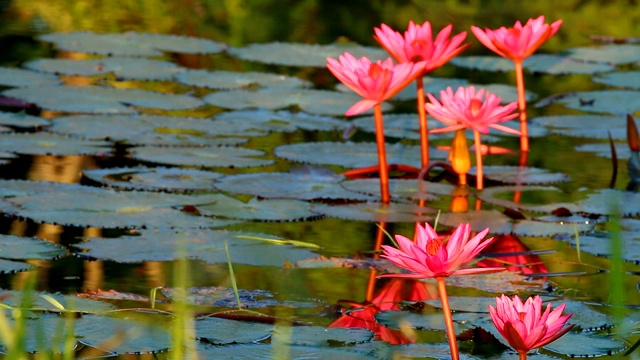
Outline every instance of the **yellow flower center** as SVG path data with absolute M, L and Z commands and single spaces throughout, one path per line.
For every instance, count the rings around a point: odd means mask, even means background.
M 426 251 L 429 255 L 433 256 L 437 254 L 438 250 L 442 247 L 443 243 L 440 239 L 436 238 L 433 238 L 428 240 L 426 247 Z

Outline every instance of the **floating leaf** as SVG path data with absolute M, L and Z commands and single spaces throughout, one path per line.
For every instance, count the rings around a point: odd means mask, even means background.
M 548 351 L 573 358 L 582 357 L 596 357 L 614 354 L 623 351 L 626 347 L 625 343 L 606 335 L 602 335 L 570 332 L 542 348 Z M 580 343 L 580 347 L 575 345 Z
M 231 55 L 241 59 L 265 63 L 270 64 L 292 66 L 325 67 L 327 63 L 326 57 L 337 58 L 346 52 L 350 53 L 357 58 L 364 56 L 373 61 L 380 59 L 385 59 L 390 57 L 383 49 L 370 47 L 366 47 L 355 44 L 335 44 L 327 45 L 272 42 L 274 43 L 256 44 L 250 44 L 244 47 L 238 48 L 231 47 L 228 51 Z
M 614 140 L 622 140 L 626 139 L 626 127 L 625 129 L 626 120 L 624 116 L 601 115 L 557 115 L 553 116 L 547 116 L 537 117 L 531 120 L 532 123 L 548 127 L 551 132 L 566 136 L 580 137 L 598 139 L 608 139 L 609 133 Z
M 103 141 L 76 139 L 59 135 L 39 132 L 41 133 L 20 133 L 0 134 L 0 151 L 14 152 L 19 154 L 38 155 L 94 155 L 103 154 L 111 152 L 111 144 Z
M 28 306 L 31 310 L 41 310 L 53 312 L 58 312 L 61 310 L 41 295 L 46 295 L 61 304 L 66 310 L 87 313 L 100 313 L 112 310 L 116 307 L 112 305 L 101 301 L 78 297 L 74 295 L 65 295 L 57 293 L 39 292 L 33 292 L 29 295 L 32 301 Z M 23 303 L 24 292 L 12 290 L 0 290 L 0 298 L 2 298 L 2 303 L 11 307 L 20 307 Z
M 455 188 L 453 185 L 442 183 L 436 183 L 424 181 L 419 181 L 416 179 L 390 179 L 389 182 L 390 193 L 394 198 L 415 199 L 434 201 L 440 198 L 434 194 L 443 195 L 451 195 Z M 364 179 L 344 181 L 341 184 L 345 189 L 368 194 L 377 198 L 380 197 L 380 184 L 379 179 L 374 178 L 372 179 Z
M 421 313 L 405 311 L 390 310 L 388 311 L 382 311 L 375 315 L 375 320 L 382 325 L 389 328 L 397 330 L 408 327 L 418 330 L 435 331 L 446 331 L 446 326 L 441 312 Z M 473 327 L 473 321 L 477 318 L 481 318 L 487 315 L 482 314 L 473 314 L 466 313 L 462 314 L 458 314 L 454 317 L 456 334 L 458 334 Z
M 267 291 L 258 289 L 254 290 L 238 289 L 238 293 L 240 300 L 240 305 L 238 305 L 233 289 L 222 287 L 191 287 L 187 289 L 188 296 L 188 300 L 194 304 L 200 306 L 234 308 L 242 307 L 243 308 L 262 308 L 278 306 L 287 306 L 297 308 L 305 307 L 312 308 L 318 305 L 316 301 L 312 300 L 308 302 L 281 300 L 276 299 L 273 294 Z M 176 289 L 172 288 L 162 288 L 162 294 L 170 299 L 175 299 Z M 242 318 L 242 312 L 237 318 Z M 260 317 L 254 313 L 253 316 Z
M 61 354 L 65 348 L 65 344 L 67 337 L 71 337 L 75 344 L 74 334 L 68 334 L 69 328 L 65 325 L 69 321 L 74 321 L 75 319 L 70 320 L 56 314 L 38 313 L 35 317 L 28 317 L 24 319 L 24 326 L 22 336 L 24 336 L 24 350 L 31 353 L 36 353 L 44 349 L 49 350 L 56 354 Z M 15 329 L 16 325 L 15 320 L 8 313 L 6 320 L 11 329 Z M 2 345 L 3 352 L 7 352 L 7 348 Z M 30 315 L 35 315 L 32 311 Z
M 591 79 L 595 82 L 600 83 L 611 86 L 618 87 L 628 88 L 637 90 L 640 89 L 640 71 L 628 71 L 624 72 L 618 72 L 606 74 Z
M 115 313 L 118 317 L 87 315 L 82 316 L 74 322 L 75 331 L 81 343 L 114 354 L 136 354 L 153 353 L 166 351 L 172 346 L 170 330 L 171 326 L 168 316 L 147 312 L 122 311 Z
M 640 91 L 622 90 L 600 90 L 598 91 L 587 91 L 572 93 L 571 96 L 567 96 L 557 99 L 556 102 L 564 104 L 567 108 L 590 112 L 596 112 L 623 115 L 640 111 Z
M 344 115 L 347 110 L 354 104 L 363 99 L 355 93 L 342 93 L 333 91 L 287 88 L 266 88 L 257 90 L 240 90 L 220 91 L 209 94 L 202 98 L 206 103 L 223 108 L 241 110 L 239 109 L 261 108 L 271 110 L 286 108 L 292 106 L 297 106 L 304 111 L 312 114 L 331 115 L 335 116 Z M 382 107 L 384 111 L 389 111 L 391 106 L 383 102 Z M 373 110 L 368 111 L 370 114 Z
M 229 134 L 223 126 L 218 126 L 209 119 L 204 119 L 184 117 L 135 115 L 80 115 L 76 116 L 61 117 L 54 119 L 50 130 L 57 133 L 72 135 L 90 139 L 106 139 L 133 145 L 187 146 L 211 146 L 240 144 L 247 141 L 247 138 L 225 137 Z
M 484 71 L 495 71 L 506 72 L 515 70 L 513 62 L 505 58 L 494 56 L 457 56 L 450 60 L 450 63 L 457 66 Z
M 51 124 L 50 120 L 42 118 L 36 116 L 28 115 L 24 113 L 0 112 L 0 125 L 18 128 L 23 128 L 27 129 L 34 128 L 47 127 Z
M 169 168 L 158 167 L 154 168 L 144 167 L 136 167 L 134 168 L 112 168 L 84 170 L 82 175 L 88 178 L 103 185 L 119 189 L 129 189 L 153 191 L 164 191 L 183 192 L 209 190 L 213 189 L 213 182 L 224 174 L 214 172 L 191 169 Z
M 611 256 L 611 243 L 610 239 L 611 235 L 607 232 L 594 232 L 579 236 L 580 246 L 580 252 L 582 252 L 598 256 L 610 258 Z M 629 262 L 640 263 L 640 235 L 636 232 L 624 231 L 620 233 L 622 249 L 621 255 L 624 260 Z M 577 243 L 575 237 L 571 236 L 568 240 L 571 245 L 576 247 Z
M 433 215 L 437 213 L 436 209 L 410 204 L 403 204 L 391 203 L 387 204 L 372 202 L 342 205 L 312 204 L 311 211 L 330 217 L 352 220 L 375 222 L 424 222 L 433 220 Z
M 12 87 L 44 86 L 54 86 L 60 83 L 60 80 L 54 75 L 40 73 L 29 70 L 14 68 L 0 67 L 0 85 Z
M 66 255 L 66 250 L 61 246 L 41 239 L 36 237 L 24 237 L 13 235 L 0 235 L 0 258 L 5 259 L 24 260 L 29 259 L 50 260 L 54 260 Z
M 128 114 L 134 114 L 138 111 L 127 105 L 139 107 L 166 110 L 185 110 L 199 108 L 204 104 L 200 99 L 186 95 L 169 94 L 133 89 L 124 89 L 93 86 L 41 86 L 17 88 L 4 91 L 2 95 L 35 104 L 43 109 L 64 112 L 93 113 Z
M 361 354 L 350 348 L 334 348 L 287 345 L 286 350 L 282 347 L 277 347 L 271 344 L 244 344 L 228 346 L 215 346 L 198 344 L 198 353 L 200 358 L 217 359 L 266 359 L 277 358 L 283 356 L 283 350 L 286 351 L 286 358 L 294 359 L 317 360 L 331 359 L 352 360 L 361 360 L 372 359 L 368 353 Z
M 219 70 L 215 71 L 199 70 L 189 70 L 174 77 L 177 81 L 186 85 L 202 87 L 212 89 L 232 89 L 247 88 L 257 86 L 271 88 L 293 88 L 312 87 L 309 81 L 294 77 L 272 73 L 252 72 L 236 72 Z
M 456 78 L 444 78 L 425 76 L 423 79 L 423 85 L 425 93 L 430 93 L 439 98 L 439 92 L 449 87 L 456 89 L 461 86 L 465 86 L 470 85 L 466 79 Z M 393 97 L 393 100 L 409 100 L 416 99 L 417 96 L 416 87 L 411 85 L 406 87 Z M 345 85 L 340 84 L 335 87 L 341 91 L 350 91 Z M 387 115 L 385 115 L 385 124 L 387 120 Z M 417 116 L 417 113 L 412 115 Z M 386 132 L 386 125 L 385 130 Z
M 223 191 L 234 193 L 247 194 L 267 198 L 285 198 L 306 200 L 323 199 L 371 200 L 374 197 L 345 190 L 339 183 L 343 178 L 339 176 L 330 176 L 309 174 L 279 173 L 253 173 L 249 174 L 243 174 L 226 176 L 220 179 L 216 182 L 215 187 Z
M 567 57 L 558 55 L 540 54 L 535 54 L 526 58 L 523 63 L 523 67 L 533 73 L 558 74 L 593 74 L 603 72 L 612 71 L 616 68 L 608 64 L 579 61 L 574 57 Z M 451 60 L 452 64 L 463 67 L 485 71 L 500 71 L 502 72 L 513 71 L 515 67 L 512 61 L 504 58 L 493 56 L 466 56 L 464 57 L 456 57 Z
M 549 213 L 559 208 L 565 208 L 574 213 L 579 211 L 579 208 L 573 203 L 568 202 L 564 203 L 558 202 L 543 204 L 538 203 L 532 204 L 521 201 L 517 203 L 511 200 L 506 199 L 505 196 L 499 196 L 509 194 L 513 192 L 520 192 L 526 200 L 527 192 L 536 195 L 531 197 L 537 200 L 541 199 L 547 203 L 551 198 L 554 201 L 562 194 L 560 189 L 552 186 L 500 186 L 485 189 L 481 192 L 477 194 L 482 200 L 502 207 L 516 209 L 522 211 Z
M 611 144 L 602 142 L 604 143 L 593 143 L 583 144 L 575 147 L 575 151 L 589 152 L 593 152 L 597 156 L 607 158 L 612 158 Z M 623 143 L 615 143 L 617 159 L 622 160 L 627 160 L 631 158 L 632 153 L 627 146 Z
M 225 250 L 225 242 L 228 246 L 231 260 L 235 264 L 244 264 L 260 266 L 282 266 L 286 262 L 294 262 L 317 255 L 308 250 L 289 245 L 276 245 L 269 242 L 245 239 L 240 237 L 249 236 L 281 240 L 281 238 L 264 234 L 233 231 L 211 230 L 180 230 L 158 229 L 156 230 L 140 230 L 138 235 L 132 236 L 127 235 L 116 238 L 87 238 L 88 242 L 82 243 L 75 246 L 86 251 L 78 255 L 99 259 L 121 262 L 168 261 L 181 258 L 177 251 L 179 246 L 188 257 L 200 259 L 210 264 L 227 264 L 227 256 Z M 123 252 L 123 247 L 129 250 Z
M 27 263 L 0 259 L 0 274 L 10 274 L 20 272 L 33 270 L 37 267 Z
M 108 57 L 107 58 L 80 60 L 56 58 L 57 59 L 40 59 L 27 62 L 24 66 L 33 70 L 57 74 L 68 75 L 93 76 L 112 73 L 117 79 L 145 80 L 168 81 L 173 79 L 174 75 L 182 73 L 186 70 L 169 61 L 154 60 L 142 58 L 122 57 Z
M 568 51 L 570 57 L 575 59 L 613 64 L 623 64 L 636 62 L 640 56 L 640 46 L 636 45 L 623 45 L 614 44 L 610 45 L 586 47 L 578 47 L 570 49 Z
M 288 160 L 312 164 L 331 165 L 336 165 L 348 168 L 354 168 L 372 166 L 378 166 L 377 148 L 375 143 L 331 142 L 313 142 L 309 143 L 302 143 L 282 145 L 273 150 L 275 155 Z M 412 145 L 406 145 L 399 143 L 394 144 L 386 144 L 387 160 L 389 164 L 402 164 L 419 167 L 421 163 L 419 147 Z M 430 152 L 431 159 L 441 159 L 446 158 L 446 153 L 432 148 Z
M 329 328 L 317 326 L 303 326 L 292 329 L 284 329 L 281 325 L 273 330 L 273 337 L 285 340 L 286 343 L 293 345 L 318 346 L 335 346 L 339 344 L 341 346 L 358 344 L 373 341 L 374 339 L 374 333 L 368 329 L 360 328 Z
M 163 54 L 160 50 L 169 52 L 199 54 L 212 54 L 221 52 L 225 49 L 225 45 L 207 39 L 182 36 L 158 34 L 150 34 L 131 32 L 119 34 L 99 34 L 91 32 L 72 32 L 68 33 L 52 33 L 40 36 L 38 40 L 55 43 L 58 48 L 66 51 L 109 55 L 132 56 L 162 56 Z
M 595 192 L 588 195 L 586 199 L 579 201 L 578 205 L 582 211 L 591 214 L 610 215 L 608 214 L 618 213 L 624 216 L 635 216 L 640 214 L 640 193 L 635 193 L 611 189 L 600 189 Z
M 144 146 L 142 147 L 137 147 L 129 151 L 131 157 L 138 160 L 147 162 L 180 166 L 221 167 L 242 168 L 247 167 L 264 166 L 272 164 L 273 160 L 257 158 L 259 156 L 263 156 L 264 152 L 257 150 L 245 148 L 223 146 L 219 147 L 193 148 L 161 148 Z
M 534 279 L 530 278 L 525 275 L 514 272 L 506 271 L 493 273 L 458 276 L 454 276 L 447 278 L 446 282 L 447 286 L 452 286 L 462 288 L 471 288 L 487 292 L 491 292 L 496 294 L 538 291 L 542 290 L 546 285 L 545 280 L 540 278 Z M 478 297 L 471 297 L 467 299 L 471 304 L 462 308 L 456 308 L 456 311 L 479 312 L 488 311 L 484 302 L 480 301 Z M 436 281 L 429 278 L 426 282 L 435 284 Z M 430 299 L 429 303 L 433 305 Z M 432 300 L 437 302 L 440 300 Z
M 273 221 L 277 222 L 286 221 L 298 221 L 311 220 L 318 217 L 318 214 L 309 210 L 310 204 L 306 201 L 287 199 L 270 199 L 260 200 L 253 198 L 246 203 L 230 197 L 226 197 L 208 205 L 198 206 L 199 213 L 205 216 L 219 216 L 239 219 L 261 221 Z
M 253 322 L 239 321 L 224 319 L 213 317 L 206 317 L 206 318 L 195 321 L 196 338 L 208 344 L 217 345 L 224 345 L 250 343 L 256 343 L 271 337 L 271 332 L 275 327 L 272 325 Z
M 230 133 L 247 136 L 252 135 L 259 136 L 269 132 L 292 132 L 299 129 L 315 131 L 326 131 L 343 130 L 349 126 L 348 122 L 327 116 L 313 115 L 302 112 L 291 112 L 286 110 L 276 111 L 272 111 L 261 109 L 255 110 L 243 110 L 223 112 L 214 117 L 216 128 L 221 128 Z M 229 132 L 231 127 L 233 132 Z
M 533 185 L 538 184 L 549 184 L 569 181 L 570 179 L 568 175 L 560 173 L 552 173 L 545 169 L 528 167 L 510 166 L 483 166 L 485 179 L 491 180 L 507 184 Z M 469 172 L 469 174 L 476 175 L 476 169 L 474 166 Z

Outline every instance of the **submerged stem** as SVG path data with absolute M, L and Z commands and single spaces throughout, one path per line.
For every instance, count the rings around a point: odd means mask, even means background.
M 520 139 L 521 151 L 525 152 L 529 150 L 528 133 L 527 119 L 526 108 L 526 99 L 523 70 L 522 61 L 516 61 L 515 64 L 516 82 L 518 97 L 518 103 L 521 135 Z
M 446 278 L 441 277 L 437 278 L 439 294 L 440 294 L 445 321 L 447 336 L 450 347 L 451 355 L 453 360 L 459 360 L 459 355 L 456 336 L 449 303 L 447 294 L 446 290 L 445 279 Z
M 384 130 L 381 106 L 379 103 L 374 106 L 374 116 L 376 131 L 376 138 L 378 154 L 379 175 L 381 192 L 381 201 L 384 203 L 389 203 L 390 201 L 389 181 L 388 168 L 386 156 Z
M 417 107 L 419 118 L 420 146 L 421 144 L 421 164 L 422 168 L 429 166 L 429 153 L 428 134 L 428 130 L 427 115 L 425 105 L 425 95 L 422 75 L 416 79 Z

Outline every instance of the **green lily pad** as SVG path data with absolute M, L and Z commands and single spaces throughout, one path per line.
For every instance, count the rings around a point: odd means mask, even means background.
M 357 348 L 354 349 L 350 347 L 340 348 L 317 347 L 293 345 L 284 347 L 282 346 L 277 347 L 270 344 L 243 344 L 228 346 L 219 346 L 207 345 L 200 343 L 197 347 L 200 358 L 215 359 L 229 359 L 233 360 L 248 359 L 285 358 L 294 359 L 317 360 L 331 359 L 352 360 L 362 360 L 371 359 L 369 352 L 361 353 L 357 352 Z
M 56 312 L 62 311 L 58 306 L 52 304 L 46 297 L 52 298 L 67 311 L 71 311 L 85 313 L 101 313 L 115 309 L 113 305 L 101 301 L 79 297 L 72 295 L 65 295 L 57 293 L 39 292 L 34 292 L 29 295 L 32 300 L 27 306 L 33 311 L 37 310 L 41 311 Z M 0 289 L 0 298 L 2 298 L 2 303 L 11 307 L 21 307 L 23 303 L 24 292 L 13 290 L 6 290 Z
M 603 335 L 584 333 L 569 332 L 551 343 L 542 347 L 546 350 L 558 354 L 568 356 L 572 358 L 585 357 L 597 357 L 615 354 L 624 350 L 627 348 L 626 344 L 607 335 Z M 577 347 L 576 344 L 582 344 Z
M 92 76 L 112 73 L 117 79 L 167 81 L 172 80 L 175 75 L 182 73 L 187 70 L 169 61 L 154 60 L 142 58 L 122 57 L 105 57 L 107 58 L 81 60 L 65 59 L 40 59 L 27 62 L 24 66 L 32 70 L 56 74 L 69 75 Z
M 153 231 L 141 229 L 137 235 L 126 235 L 116 238 L 86 238 L 87 242 L 73 245 L 84 251 L 77 254 L 82 257 L 114 261 L 124 263 L 150 261 L 169 261 L 178 259 L 182 257 L 181 252 L 187 257 L 200 259 L 210 264 L 227 264 L 225 245 L 227 243 L 231 260 L 235 264 L 243 264 L 259 266 L 282 266 L 287 262 L 294 262 L 318 255 L 306 249 L 290 245 L 282 239 L 271 235 L 236 231 L 210 230 L 180 230 L 158 229 Z M 129 250 L 123 252 L 123 247 Z
M 535 186 L 531 185 L 526 187 L 518 186 L 501 186 L 488 188 L 479 193 L 478 196 L 482 200 L 492 204 L 507 208 L 516 209 L 520 211 L 527 211 L 545 213 L 550 213 L 559 208 L 565 208 L 574 213 L 580 210 L 574 203 L 566 202 L 558 202 L 543 204 L 538 203 L 534 204 L 527 203 L 522 201 L 517 203 L 500 196 L 502 194 L 519 191 L 523 194 L 530 192 L 536 192 L 537 198 L 541 198 L 545 200 L 557 198 L 561 194 L 561 190 L 552 186 Z
M 272 42 L 274 43 L 256 44 L 250 44 L 244 47 L 236 48 L 232 47 L 227 51 L 233 56 L 245 60 L 278 65 L 308 67 L 319 67 L 324 68 L 327 62 L 326 57 L 337 58 L 346 52 L 350 53 L 357 58 L 364 56 L 373 61 L 380 59 L 385 59 L 390 56 L 383 50 L 379 48 L 367 47 L 355 44 L 333 44 L 327 45 Z
M 213 146 L 242 144 L 248 140 L 244 138 L 229 137 L 223 126 L 218 126 L 209 119 L 204 119 L 185 117 L 136 115 L 80 115 L 55 118 L 49 130 L 58 133 L 76 136 L 88 139 L 101 139 L 125 143 L 131 145 L 189 146 Z
M 455 89 L 461 86 L 469 86 L 468 80 L 459 78 L 445 78 L 425 76 L 423 79 L 423 86 L 425 93 L 430 93 L 436 95 L 442 90 L 444 90 L 448 87 Z M 401 100 L 403 101 L 417 98 L 416 85 L 410 84 L 393 97 L 393 100 Z M 346 86 L 342 84 L 339 84 L 335 87 L 340 91 L 348 91 Z
M 610 258 L 612 254 L 611 243 L 611 233 L 599 231 L 579 236 L 579 251 L 597 256 Z M 635 232 L 624 231 L 620 233 L 622 245 L 622 251 L 621 256 L 626 261 L 636 263 L 640 263 L 640 235 Z M 577 242 L 574 236 L 567 239 L 572 246 L 577 247 Z
M 219 70 L 215 71 L 199 70 L 189 70 L 174 76 L 177 81 L 186 85 L 202 87 L 212 89 L 235 89 L 248 88 L 256 86 L 270 88 L 296 88 L 311 87 L 312 84 L 308 81 L 299 78 L 272 73 L 254 72 L 238 72 Z
M 342 93 L 333 91 L 289 88 L 265 88 L 256 90 L 240 90 L 220 91 L 208 94 L 202 98 L 206 103 L 223 108 L 241 110 L 239 109 L 261 108 L 271 110 L 281 109 L 293 106 L 297 106 L 303 111 L 314 114 L 337 116 L 344 115 L 347 110 L 354 104 L 363 99 L 355 93 Z M 383 103 L 382 107 L 385 112 L 392 108 L 389 104 Z M 372 113 L 373 109 L 368 112 Z
M 597 139 L 608 139 L 610 133 L 613 140 L 626 140 L 626 116 L 600 115 L 586 115 L 566 115 L 544 116 L 531 119 L 531 123 L 547 127 L 551 133 L 556 133 L 561 135 Z
M 34 316 L 37 313 L 31 312 L 31 317 L 26 318 L 24 322 L 24 350 L 31 353 L 36 353 L 44 349 L 50 350 L 54 354 L 58 355 L 63 353 L 67 337 L 71 337 L 74 344 L 76 342 L 74 333 L 69 333 L 68 321 L 74 322 L 74 318 L 68 319 L 57 314 L 43 313 L 38 313 Z M 8 312 L 6 320 L 11 329 L 15 329 L 16 323 Z M 3 343 L 1 347 L 3 352 L 8 352 Z M 73 345 L 74 350 L 77 345 Z M 4 309 L 0 311 L 8 311 Z
M 34 259 L 43 260 L 54 260 L 66 255 L 67 253 L 64 247 L 41 239 L 36 237 L 24 237 L 13 235 L 0 235 L 0 248 L 3 248 L 0 252 L 0 258 L 18 260 Z
M 131 157 L 137 160 L 168 165 L 185 166 L 210 167 L 224 167 L 239 168 L 261 166 L 271 165 L 274 161 L 256 157 L 263 156 L 264 152 L 257 150 L 245 148 L 221 146 L 217 147 L 195 148 L 163 148 L 144 146 L 134 148 L 129 151 Z
M 0 274 L 10 274 L 20 272 L 28 271 L 32 270 L 36 268 L 36 266 L 27 263 L 15 261 L 0 259 Z
M 225 345 L 251 343 L 256 343 L 271 337 L 271 332 L 274 328 L 274 325 L 251 322 L 231 320 L 213 317 L 209 317 L 195 321 L 196 338 L 209 344 L 216 345 Z
M 571 179 L 568 175 L 560 173 L 553 173 L 545 169 L 529 167 L 509 166 L 483 166 L 484 175 L 485 179 L 488 179 L 506 184 L 534 185 L 541 184 L 549 184 L 569 181 Z M 469 174 L 475 175 L 478 168 L 472 167 L 469 172 Z
M 336 165 L 348 168 L 355 168 L 373 166 L 378 166 L 377 145 L 373 143 L 330 142 L 313 142 L 309 143 L 301 143 L 282 145 L 273 150 L 275 155 L 287 160 L 311 164 L 330 165 Z M 421 163 L 419 146 L 397 143 L 395 144 L 386 144 L 386 150 L 387 160 L 389 164 L 402 164 L 419 167 Z M 431 159 L 445 159 L 447 155 L 446 152 L 435 149 L 431 149 L 430 154 Z
M 286 343 L 293 345 L 318 346 L 328 346 L 334 344 L 339 344 L 343 346 L 348 345 L 352 345 L 369 342 L 374 340 L 374 333 L 368 329 L 360 328 L 329 328 L 317 326 L 303 326 L 292 329 L 280 326 L 273 329 L 273 337 L 286 338 Z
M 526 58 L 523 63 L 523 68 L 533 73 L 558 74 L 593 74 L 610 71 L 612 71 L 616 68 L 609 64 L 579 61 L 572 57 L 544 54 L 535 54 Z M 463 67 L 485 71 L 498 71 L 502 72 L 513 71 L 515 67 L 512 61 L 505 58 L 494 56 L 466 56 L 464 57 L 456 57 L 451 60 L 452 64 Z
M 571 58 L 577 59 L 583 61 L 590 61 L 613 64 L 623 64 L 636 62 L 640 56 L 640 46 L 636 45 L 626 45 L 612 44 L 611 45 L 584 47 L 577 47 L 568 50 L 568 53 Z
M 132 106 L 165 110 L 185 110 L 199 108 L 204 104 L 200 99 L 187 95 L 168 94 L 142 90 L 112 88 L 93 86 L 40 86 L 36 87 L 29 87 L 17 88 L 4 91 L 2 95 L 35 104 L 43 109 L 63 112 L 125 114 L 134 114 L 138 112 Z
M 117 34 L 99 34 L 91 32 L 72 32 L 68 33 L 52 33 L 39 36 L 38 40 L 54 43 L 58 49 L 74 52 L 124 56 L 163 56 L 162 51 L 195 54 L 212 54 L 219 53 L 225 50 L 225 45 L 207 39 L 172 35 L 140 33 L 132 32 Z
M 256 173 L 233 175 L 223 177 L 216 182 L 215 187 L 223 191 L 234 193 L 252 195 L 267 198 L 284 198 L 305 200 L 328 199 L 373 200 L 372 196 L 357 193 L 346 190 L 338 183 L 344 179 L 339 176 L 328 176 L 308 174 L 284 173 L 279 173 Z
M 53 86 L 57 85 L 61 82 L 56 75 L 44 74 L 29 70 L 16 68 L 0 67 L 0 85 L 12 87 L 46 86 Z
M 309 210 L 310 204 L 304 201 L 289 199 L 271 199 L 259 200 L 255 198 L 245 202 L 229 197 L 224 197 L 214 203 L 196 207 L 200 214 L 206 216 L 223 217 L 247 220 L 276 222 L 312 220 L 318 218 L 318 214 Z
M 497 295 L 503 293 L 533 292 L 541 291 L 547 284 L 545 280 L 540 278 L 530 278 L 525 275 L 515 272 L 504 271 L 492 273 L 457 276 L 452 276 L 446 279 L 447 286 L 462 288 L 469 288 L 492 293 Z M 472 300 L 480 298 L 476 297 L 469 298 L 470 305 L 462 309 L 458 308 L 454 311 L 469 312 L 483 312 L 488 310 L 485 304 L 481 301 L 475 302 Z M 434 305 L 433 301 L 439 304 L 439 300 L 426 300 L 427 303 Z M 436 284 L 435 279 L 425 279 L 426 282 Z
M 79 337 L 79 341 L 84 344 L 112 354 L 147 354 L 167 351 L 172 346 L 170 317 L 159 314 L 130 311 L 120 311 L 111 316 L 85 315 L 74 321 L 75 332 Z M 106 341 L 113 338 L 119 339 L 121 341 Z
M 241 110 L 224 112 L 217 115 L 213 118 L 215 121 L 215 127 L 228 133 L 240 136 L 260 136 L 270 132 L 292 132 L 299 129 L 313 131 L 327 131 L 344 130 L 349 126 L 349 122 L 326 116 L 308 114 L 303 112 L 293 112 L 285 110 L 277 111 L 272 111 L 261 109 L 254 110 Z
M 640 193 L 635 193 L 612 189 L 599 189 L 593 193 L 589 194 L 586 199 L 580 200 L 577 204 L 584 213 L 594 214 L 609 215 L 614 213 L 618 213 L 624 216 L 637 216 L 640 212 Z
M 451 195 L 456 186 L 443 183 L 436 183 L 411 179 L 390 179 L 389 182 L 390 193 L 393 198 L 412 199 L 418 199 L 432 201 L 440 200 L 436 194 L 443 195 Z M 371 179 L 363 179 L 344 181 L 340 184 L 347 190 L 363 193 L 376 197 L 380 197 L 380 182 L 376 177 Z
M 51 124 L 50 120 L 35 116 L 29 115 L 25 113 L 0 112 L 0 125 L 5 126 L 18 128 L 23 129 L 27 129 L 47 127 Z
M 561 103 L 568 108 L 573 109 L 590 112 L 609 113 L 609 114 L 624 115 L 640 111 L 640 91 L 622 90 L 600 90 L 596 91 L 587 91 L 571 93 L 569 96 L 558 98 L 555 102 Z
M 579 145 L 574 148 L 576 151 L 585 152 L 591 152 L 600 157 L 608 158 L 612 158 L 612 153 L 611 146 L 609 142 L 603 142 L 601 143 L 590 143 Z M 626 160 L 630 159 L 632 153 L 627 144 L 619 142 L 614 144 L 616 151 L 616 156 L 618 160 Z M 626 133 L 626 127 L 619 130 L 625 130 Z
M 20 154 L 35 155 L 94 155 L 111 153 L 111 144 L 103 141 L 86 140 L 68 137 L 54 134 L 40 132 L 38 133 L 16 133 L 0 134 L 0 151 L 12 152 Z
M 446 331 L 446 326 L 441 312 L 423 313 L 419 313 L 406 311 L 392 310 L 382 311 L 375 315 L 375 320 L 382 325 L 389 328 L 399 330 L 407 326 L 413 329 L 431 331 Z M 473 328 L 473 321 L 486 315 L 480 314 L 472 314 L 467 313 L 463 314 L 456 314 L 455 320 L 455 330 L 457 334 L 467 330 Z
M 158 167 L 154 168 L 144 167 L 137 167 L 133 168 L 110 168 L 83 170 L 83 176 L 103 185 L 118 189 L 179 192 L 185 192 L 209 190 L 213 189 L 213 182 L 224 174 L 214 172 L 191 169 L 170 168 Z
M 426 222 L 433 220 L 433 215 L 437 213 L 436 209 L 410 204 L 404 204 L 392 203 L 388 204 L 372 202 L 341 205 L 313 204 L 311 207 L 311 211 L 330 217 L 350 220 L 374 222 Z
M 591 78 L 595 82 L 600 83 L 611 86 L 618 87 L 634 89 L 638 90 L 640 87 L 639 83 L 640 81 L 640 71 L 628 71 L 624 72 L 618 72 L 606 74 L 600 75 L 602 76 Z
M 231 308 L 237 309 L 239 306 L 235 296 L 234 288 L 218 287 L 191 287 L 187 289 L 188 302 L 201 306 Z M 306 302 L 285 300 L 279 300 L 271 293 L 265 290 L 254 290 L 238 289 L 238 295 L 240 299 L 240 305 L 243 309 L 250 308 L 250 309 L 283 306 L 295 308 L 314 308 L 318 306 L 317 300 L 310 300 Z M 176 289 L 164 287 L 161 291 L 163 295 L 170 299 L 176 298 Z

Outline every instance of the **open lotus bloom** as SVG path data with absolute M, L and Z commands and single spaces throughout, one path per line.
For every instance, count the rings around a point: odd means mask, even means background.
M 425 223 L 424 227 L 417 225 L 417 238 L 416 243 L 402 235 L 394 235 L 400 249 L 385 245 L 381 245 L 384 251 L 382 256 L 399 266 L 412 272 L 407 274 L 387 274 L 379 277 L 431 278 L 442 278 L 455 275 L 465 275 L 490 272 L 503 271 L 503 267 L 491 268 L 476 268 L 458 269 L 473 260 L 476 255 L 492 242 L 493 238 L 484 239 L 490 229 L 483 230 L 471 239 L 471 229 L 469 224 L 461 224 L 454 230 L 449 239 L 443 242 L 435 231 L 429 224 Z
M 327 58 L 327 67 L 335 77 L 352 90 L 365 99 L 358 102 L 347 111 L 344 115 L 353 116 L 366 111 L 394 96 L 421 74 L 425 65 L 425 62 L 396 64 L 390 58 L 383 61 L 372 62 L 365 57 L 357 59 L 348 52 L 338 57 L 340 59 Z
M 520 62 L 532 54 L 546 41 L 557 32 L 562 23 L 562 20 L 558 20 L 551 24 L 546 24 L 544 16 L 540 16 L 535 19 L 529 19 L 524 26 L 518 20 L 512 28 L 501 27 L 495 30 L 487 29 L 483 30 L 473 25 L 471 29 L 474 34 L 482 44 L 499 55 L 512 60 L 516 62 Z
M 467 48 L 470 44 L 461 45 L 466 37 L 466 31 L 451 37 L 452 25 L 448 25 L 439 32 L 434 40 L 431 25 L 428 21 L 422 25 L 418 25 L 410 21 L 404 35 L 383 24 L 378 28 L 374 28 L 375 35 L 374 37 L 382 47 L 400 63 L 425 61 L 424 73 L 430 72 L 441 66 Z
M 528 298 L 524 303 L 516 296 L 510 298 L 504 295 L 496 299 L 496 309 L 489 305 L 490 315 L 498 331 L 519 354 L 521 359 L 526 356 L 527 351 L 541 347 L 557 339 L 569 331 L 574 325 L 564 326 L 572 314 L 562 315 L 566 305 L 562 304 L 552 311 L 550 303 L 542 312 L 542 299 L 538 296 Z
M 446 127 L 432 130 L 430 132 L 435 133 L 453 131 L 468 128 L 487 134 L 491 128 L 520 136 L 520 132 L 511 128 L 498 124 L 515 118 L 519 115 L 513 112 L 518 106 L 515 101 L 505 106 L 501 106 L 501 98 L 482 89 L 476 92 L 475 86 L 460 87 L 454 92 L 451 86 L 440 92 L 440 101 L 431 94 L 426 94 L 430 101 L 425 105 L 426 109 L 433 117 L 447 125 Z

